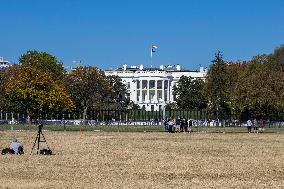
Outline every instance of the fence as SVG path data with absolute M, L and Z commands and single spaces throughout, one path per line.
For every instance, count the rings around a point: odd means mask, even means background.
M 71 113 L 59 113 L 55 114 L 47 113 L 42 113 L 35 115 L 31 118 L 25 113 L 17 113 L 2 111 L 0 111 L 0 124 L 15 124 L 36 123 L 39 119 L 47 124 L 55 124 L 78 125 L 82 124 L 85 125 L 109 125 L 113 124 L 138 125 L 162 125 L 164 119 L 169 118 L 178 118 L 191 119 L 196 120 L 198 126 L 220 126 L 224 127 L 241 126 L 242 122 L 238 120 L 235 116 L 230 116 L 225 119 L 220 121 L 215 118 L 211 115 L 205 110 L 164 110 L 156 111 L 134 110 L 120 110 L 102 109 L 100 110 L 88 111 L 86 116 L 84 119 L 82 113 L 75 112 Z M 284 118 L 284 114 L 280 114 L 272 119 L 267 118 L 268 122 L 274 123 L 283 122 Z

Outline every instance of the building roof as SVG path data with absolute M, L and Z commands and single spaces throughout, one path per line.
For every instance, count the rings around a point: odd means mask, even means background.
M 139 66 L 141 67 L 133 66 L 127 67 L 125 64 L 124 67 L 122 67 L 114 69 L 108 69 L 104 71 L 130 71 L 134 72 L 139 71 L 159 71 L 176 72 L 199 72 L 199 70 L 194 70 L 184 69 L 179 66 L 180 65 L 174 66 L 176 65 L 172 66 L 171 65 L 165 66 L 161 65 L 160 68 L 154 67 L 145 67 L 142 65 Z

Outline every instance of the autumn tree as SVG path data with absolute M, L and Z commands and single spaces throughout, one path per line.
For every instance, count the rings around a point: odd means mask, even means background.
M 239 109 L 238 102 L 236 99 L 236 89 L 238 81 L 239 76 L 242 71 L 243 65 L 247 63 L 245 62 L 229 62 L 231 63 L 227 63 L 225 68 L 226 72 L 226 79 L 225 77 L 226 85 L 226 95 L 228 111 L 228 115 L 234 116 L 235 119 L 238 119 L 240 115 L 241 110 Z
M 284 109 L 284 78 L 280 71 L 276 71 L 272 69 L 269 60 L 266 62 L 260 62 L 258 58 L 254 58 L 250 63 L 246 65 L 244 69 L 239 76 L 237 83 L 235 94 L 235 101 L 238 105 L 239 109 L 246 115 L 243 116 L 256 117 L 268 117 Z
M 88 109 L 95 109 L 103 107 L 107 108 L 106 104 L 114 101 L 113 97 L 114 91 L 111 85 L 111 82 L 107 80 L 107 79 L 103 72 L 94 67 L 79 67 L 66 74 L 64 81 L 66 87 L 70 94 L 72 99 L 76 106 L 76 110 L 82 113 L 85 120 Z
M 64 86 L 55 82 L 52 78 L 51 74 L 43 69 L 40 69 L 37 65 L 31 64 L 24 64 L 20 65 L 16 65 L 8 68 L 7 73 L 5 80 L 5 93 L 9 100 L 9 102 L 14 111 L 25 111 L 28 115 L 32 117 L 40 111 L 49 111 L 53 112 L 64 111 L 71 111 L 73 108 L 73 104 L 69 97 L 68 93 L 65 90 Z
M 8 110 L 7 105 L 8 107 L 8 104 L 5 93 L 5 69 L 0 69 L 0 100 L 1 98 L 0 103 L 0 109 L 4 109 Z

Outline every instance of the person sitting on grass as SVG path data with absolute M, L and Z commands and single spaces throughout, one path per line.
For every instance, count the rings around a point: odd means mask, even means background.
M 11 155 L 12 154 L 24 154 L 23 147 L 23 145 L 19 142 L 18 141 L 16 138 L 14 138 L 11 143 L 9 147 Z

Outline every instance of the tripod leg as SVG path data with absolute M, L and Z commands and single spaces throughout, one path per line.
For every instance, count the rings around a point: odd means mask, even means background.
M 34 148 L 37 141 L 38 141 L 39 133 L 38 134 L 35 139 L 32 149 L 30 155 L 32 154 Z
M 45 137 L 42 132 L 40 132 L 44 140 L 43 142 L 45 142 L 47 146 L 48 149 L 50 150 L 50 149 L 46 141 Z
M 37 155 L 39 151 L 40 141 L 41 143 L 40 139 L 40 135 L 41 131 L 39 131 L 38 134 L 37 149 Z

